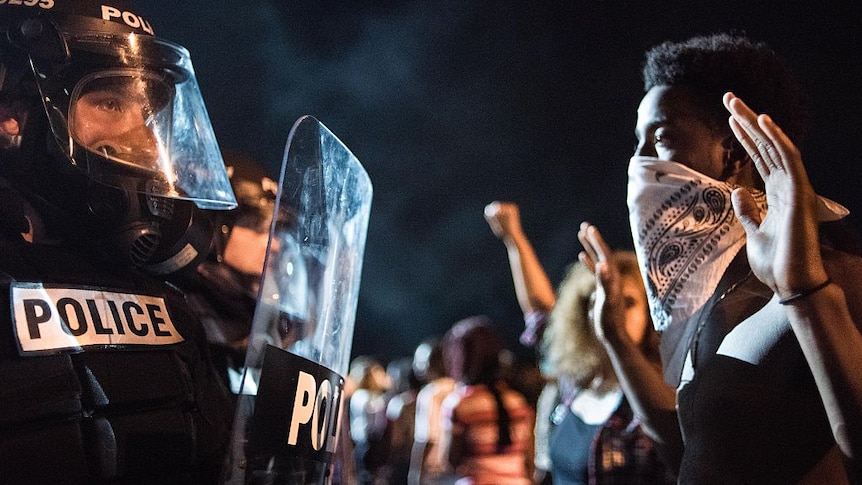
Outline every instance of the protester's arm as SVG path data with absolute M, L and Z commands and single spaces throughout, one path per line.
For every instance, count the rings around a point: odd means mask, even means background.
M 725 106 L 731 114 L 730 125 L 737 138 L 749 154 L 765 183 L 768 205 L 768 214 L 761 218 L 750 192 L 738 188 L 733 194 L 734 208 L 746 231 L 748 258 L 755 275 L 772 289 L 781 300 L 789 300 L 784 305 L 791 325 L 811 369 L 827 412 L 833 434 L 842 452 L 857 464 L 862 460 L 862 330 L 862 317 L 847 300 L 861 298 L 858 279 L 848 278 L 842 269 L 848 264 L 834 265 L 826 264 L 818 241 L 817 198 L 809 181 L 798 149 L 768 115 L 758 115 L 730 92 L 723 97 Z
M 545 384 L 538 399 L 536 406 L 536 423 L 534 429 L 534 466 L 535 470 L 533 478 L 535 484 L 552 483 L 550 477 L 551 463 L 549 445 L 552 424 L 550 419 L 555 408 L 559 402 L 559 391 L 556 382 L 552 380 Z
M 547 276 L 539 260 L 531 243 L 522 229 L 518 206 L 512 203 L 495 201 L 485 207 L 484 213 L 486 219 L 494 234 L 504 242 L 506 248 L 517 298 L 524 315 L 536 311 L 549 312 L 556 300 L 554 289 Z
M 625 311 L 622 294 L 622 277 L 613 259 L 613 251 L 609 248 L 596 227 L 588 223 L 582 223 L 578 236 L 585 249 L 579 256 L 581 262 L 593 270 L 597 277 L 596 299 L 593 308 L 596 334 L 606 349 L 624 392 L 635 414 L 641 421 L 647 434 L 660 446 L 663 456 L 674 469 L 678 468 L 682 450 L 682 441 L 676 414 L 676 391 L 666 384 L 660 369 L 648 359 L 625 330 Z
M 456 396 L 450 395 L 443 403 L 441 407 L 440 423 L 439 446 L 436 451 L 438 453 L 437 460 L 441 465 L 440 470 L 440 474 L 455 471 L 465 461 L 466 445 L 462 427 L 456 423 L 455 408 L 460 399 Z
M 422 483 L 423 473 L 422 469 L 425 458 L 426 447 L 427 443 L 418 441 L 414 441 L 411 453 L 409 470 L 408 475 L 408 485 L 418 485 Z

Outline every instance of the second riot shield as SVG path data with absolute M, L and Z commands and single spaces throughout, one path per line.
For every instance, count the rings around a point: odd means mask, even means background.
M 251 331 L 230 446 L 223 476 L 226 484 L 323 484 L 336 450 L 339 425 L 345 412 L 342 391 L 350 357 L 363 256 L 372 196 L 372 185 L 364 168 L 348 149 L 321 123 L 308 115 L 297 121 L 290 132 L 281 171 L 267 254 Z

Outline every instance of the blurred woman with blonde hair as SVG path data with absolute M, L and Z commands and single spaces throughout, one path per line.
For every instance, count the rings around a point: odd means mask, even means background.
M 581 263 L 572 264 L 555 292 L 520 224 L 519 208 L 513 203 L 495 202 L 486 207 L 485 215 L 493 231 L 506 245 L 518 300 L 525 315 L 526 330 L 521 339 L 522 343 L 535 346 L 540 352 L 542 371 L 548 380 L 537 405 L 535 440 L 535 483 L 544 483 L 585 485 L 589 483 L 670 484 L 676 482 L 660 458 L 655 443 L 645 435 L 624 396 L 612 364 L 598 335 L 592 312 L 596 294 L 596 277 L 591 268 Z M 622 278 L 622 298 L 626 334 L 659 370 L 658 335 L 651 324 L 644 286 L 634 252 L 616 251 L 613 258 Z

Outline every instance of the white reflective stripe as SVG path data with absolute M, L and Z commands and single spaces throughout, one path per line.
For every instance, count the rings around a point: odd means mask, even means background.
M 90 347 L 112 347 L 122 345 L 164 345 L 173 344 L 184 340 L 173 324 L 164 299 L 156 296 L 122 293 L 100 290 L 75 288 L 45 287 L 37 283 L 13 283 L 11 290 L 14 326 L 20 350 L 24 352 L 42 352 L 56 350 L 80 350 Z

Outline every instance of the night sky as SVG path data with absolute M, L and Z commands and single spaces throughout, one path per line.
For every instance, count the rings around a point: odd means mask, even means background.
M 259 159 L 276 178 L 289 129 L 298 117 L 312 114 L 333 131 L 363 163 L 375 186 L 353 347 L 353 355 L 374 354 L 386 360 L 411 353 L 421 338 L 441 334 L 454 322 L 469 315 L 486 314 L 494 318 L 510 349 L 526 360 L 533 355 L 515 340 L 523 326 L 503 244 L 493 236 L 482 216 L 483 207 L 496 198 L 520 203 L 525 229 L 555 285 L 580 249 L 575 230 L 583 219 L 598 223 L 613 247 L 631 248 L 625 203 L 626 166 L 634 145 L 635 110 L 642 95 L 640 68 L 645 49 L 664 40 L 680 40 L 696 34 L 733 30 L 769 43 L 795 66 L 804 81 L 814 109 L 814 129 L 804 154 L 816 190 L 851 208 L 850 226 L 862 230 L 859 149 L 862 133 L 862 57 L 859 50 L 862 19 L 854 7 L 830 7 L 828 2 L 732 2 L 486 1 L 267 1 L 185 0 L 181 2 L 140 2 L 158 35 L 188 47 L 221 148 Z

